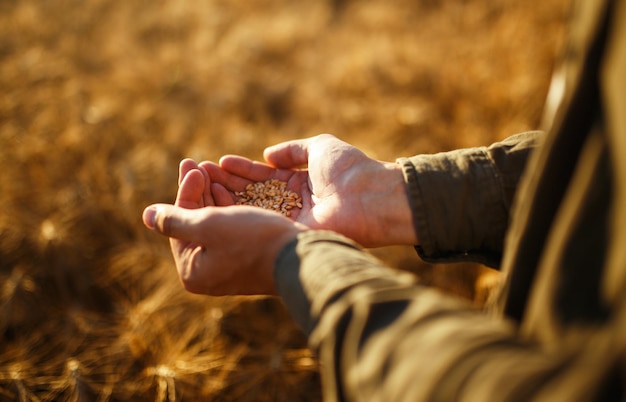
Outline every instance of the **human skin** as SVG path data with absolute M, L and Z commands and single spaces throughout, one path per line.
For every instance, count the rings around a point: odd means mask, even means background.
M 267 148 L 264 154 L 267 163 L 255 162 L 243 157 L 231 155 L 223 157 L 218 164 L 211 162 L 197 163 L 190 159 L 182 160 L 179 169 L 179 188 L 174 205 L 158 204 L 147 207 L 143 215 L 144 224 L 149 228 L 170 238 L 170 244 L 180 279 L 189 292 L 214 295 L 275 294 L 272 270 L 279 251 L 301 231 L 313 229 L 333 230 L 366 246 L 381 246 L 393 244 L 417 244 L 401 168 L 397 164 L 373 160 L 356 148 L 330 135 L 321 135 L 309 139 L 289 141 Z M 236 199 L 235 192 L 243 190 L 248 183 L 273 179 L 286 180 L 288 189 L 298 192 L 302 197 L 303 209 L 294 209 L 290 219 L 275 212 L 249 206 L 235 205 Z
M 200 164 L 208 173 L 212 181 L 211 188 L 217 205 L 232 205 L 236 200 L 234 192 L 243 190 L 247 183 L 275 178 L 288 182 L 288 189 L 302 195 L 302 210 L 292 210 L 292 219 L 314 229 L 322 229 L 336 231 L 367 247 L 375 247 L 391 245 L 414 245 L 419 242 L 412 223 L 412 217 L 401 166 L 395 163 L 374 160 L 355 147 L 327 133 L 310 138 L 285 142 L 267 148 L 264 153 L 265 163 L 256 162 L 240 156 L 228 155 L 221 158 L 219 163 L 205 162 Z
M 162 204 L 151 205 L 144 210 L 143 221 L 148 228 L 169 238 L 172 252 L 180 279 L 185 289 L 191 292 L 218 296 L 225 295 L 254 295 L 258 294 L 275 295 L 272 270 L 278 252 L 301 231 L 306 230 L 305 227 L 274 212 L 247 206 L 215 207 L 215 202 L 210 191 L 210 183 L 207 173 L 188 158 L 181 163 L 179 188 L 174 205 Z

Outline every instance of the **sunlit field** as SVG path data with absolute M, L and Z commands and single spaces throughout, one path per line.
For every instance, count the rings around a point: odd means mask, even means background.
M 154 0 L 0 0 L 0 401 L 321 401 L 318 361 L 277 298 L 205 297 L 186 293 L 178 281 L 166 239 L 147 231 L 141 223 L 141 212 L 148 203 L 173 201 L 177 185 L 177 166 L 183 157 L 212 161 L 229 152 L 261 160 L 264 147 L 285 140 L 331 132 L 378 159 L 394 161 L 397 157 L 487 144 L 521 131 L 538 128 L 551 73 L 561 47 L 570 0 L 353 0 Z M 391 266 L 416 272 L 427 283 L 481 304 L 497 274 L 478 265 L 433 266 L 422 263 L 409 246 L 371 250 Z

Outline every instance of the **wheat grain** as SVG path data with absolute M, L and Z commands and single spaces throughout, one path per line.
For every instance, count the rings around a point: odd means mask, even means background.
M 287 183 L 277 179 L 272 179 L 261 182 L 257 182 L 248 184 L 244 191 L 235 192 L 237 198 L 237 205 L 251 205 L 278 212 L 289 218 L 291 215 L 291 211 L 296 208 L 302 209 L 302 198 L 295 192 L 287 189 Z

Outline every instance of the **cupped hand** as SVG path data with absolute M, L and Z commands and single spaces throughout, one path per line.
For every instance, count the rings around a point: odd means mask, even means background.
M 275 294 L 272 271 L 278 252 L 301 231 L 306 230 L 302 226 L 274 212 L 246 206 L 219 208 L 210 190 L 211 186 L 210 178 L 206 171 L 191 160 L 184 160 L 180 166 L 179 188 L 175 205 L 157 204 L 144 209 L 143 220 L 147 227 L 170 238 L 170 244 L 180 279 L 186 289 L 192 292 L 219 296 L 225 295 Z
M 265 163 L 257 162 L 240 156 L 228 155 L 221 158 L 219 164 L 204 162 L 199 165 L 207 171 L 212 182 L 211 189 L 216 205 L 233 205 L 237 199 L 235 193 L 244 189 L 248 183 L 272 179 L 286 180 L 288 189 L 299 193 L 302 197 L 303 209 L 292 211 L 292 219 L 312 228 L 332 230 L 351 238 L 365 246 L 375 247 L 396 244 L 417 244 L 417 237 L 414 230 L 401 167 L 394 163 L 380 161 L 370 158 L 357 148 L 327 133 L 315 137 L 281 143 L 267 148 L 264 153 Z

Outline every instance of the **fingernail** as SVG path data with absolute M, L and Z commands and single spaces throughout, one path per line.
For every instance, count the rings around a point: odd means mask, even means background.
M 149 206 L 144 210 L 143 215 L 143 221 L 145 225 L 149 228 L 154 230 L 156 227 L 156 223 L 157 207 L 155 206 Z

